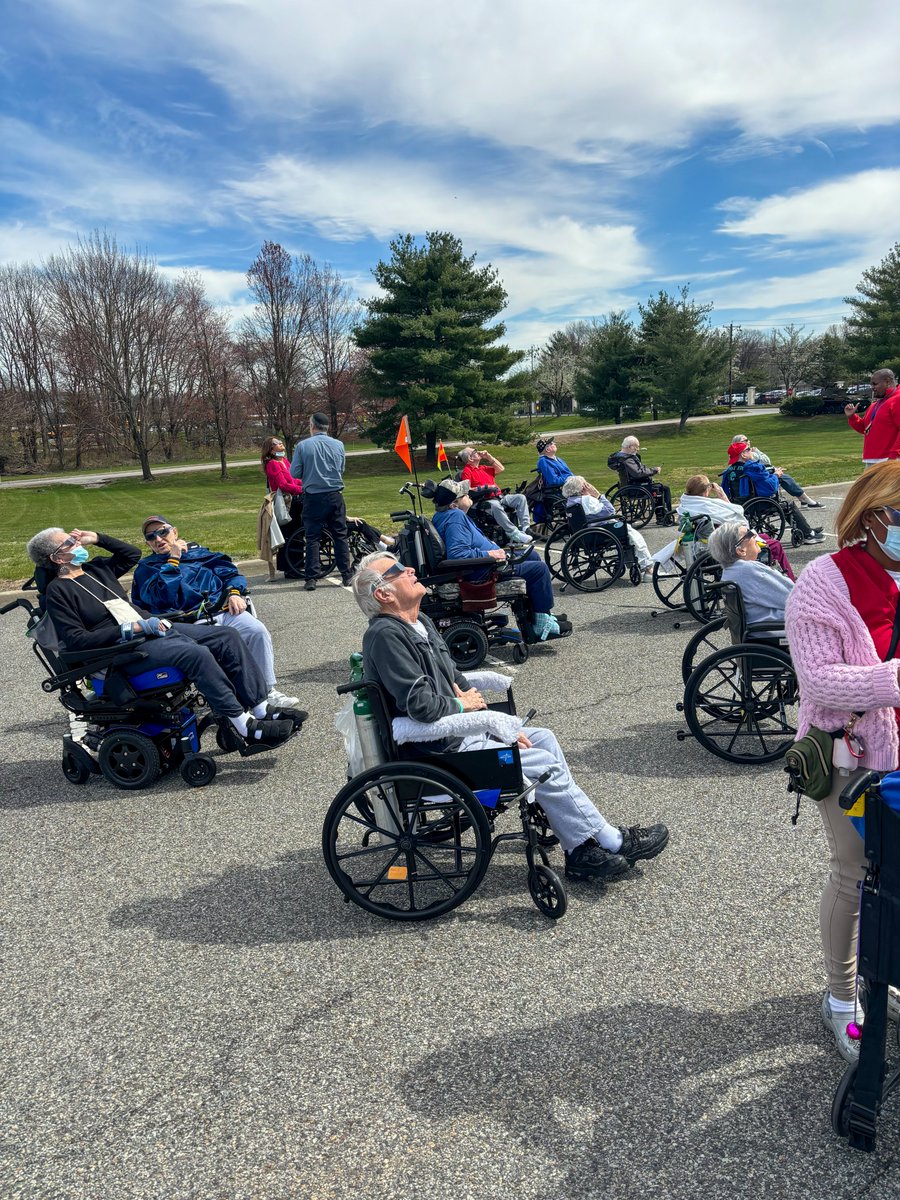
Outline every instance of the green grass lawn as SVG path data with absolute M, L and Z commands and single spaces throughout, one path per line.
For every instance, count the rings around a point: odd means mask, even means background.
M 23 579 L 31 572 L 23 546 L 31 534 L 50 525 L 98 529 L 133 542 L 139 541 L 141 519 L 155 511 L 174 521 L 184 536 L 226 551 L 236 558 L 255 558 L 255 518 L 264 493 L 264 481 L 259 467 L 235 469 L 224 483 L 211 471 L 165 477 L 150 483 L 129 479 L 94 488 L 73 484 L 7 490 L 0 487 L 0 581 Z M 700 470 L 713 474 L 727 466 L 726 448 L 735 433 L 745 432 L 779 465 L 784 465 L 804 486 L 854 478 L 860 471 L 861 440 L 841 417 L 825 416 L 803 421 L 773 414 L 744 420 L 699 423 L 680 435 L 670 427 L 641 433 L 642 456 L 649 465 L 663 465 L 663 477 L 677 497 L 687 477 Z M 391 530 L 390 511 L 402 506 L 399 489 L 409 476 L 397 456 L 372 455 L 349 460 L 346 493 L 348 514 L 365 518 L 382 529 Z M 585 475 L 602 490 L 615 481 L 605 462 L 610 452 L 619 446 L 621 437 L 588 435 L 561 440 L 560 453 L 573 471 Z M 502 483 L 514 486 L 529 476 L 537 458 L 532 445 L 498 450 L 507 468 Z

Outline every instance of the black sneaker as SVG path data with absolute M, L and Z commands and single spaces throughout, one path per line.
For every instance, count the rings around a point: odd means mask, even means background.
M 565 875 L 576 880 L 599 879 L 604 882 L 618 877 L 630 870 L 630 864 L 621 854 L 608 851 L 596 844 L 588 842 L 565 854 Z
M 619 829 L 623 836 L 623 842 L 618 853 L 627 860 L 629 866 L 633 866 L 638 860 L 655 858 L 665 847 L 669 839 L 669 832 L 666 826 L 660 823 L 649 827 L 633 826 Z
M 299 729 L 308 718 L 308 712 L 299 708 L 279 707 L 267 704 L 266 720 L 275 721 L 291 721 L 295 729 Z
M 348 588 L 352 588 L 352 575 L 346 575 L 348 576 L 343 576 L 341 582 L 343 587 Z
M 250 744 L 261 743 L 272 746 L 281 744 L 290 738 L 295 730 L 294 722 L 289 719 L 275 719 L 267 718 L 257 719 L 251 717 L 247 724 L 248 732 L 245 740 Z
M 304 585 L 304 590 L 308 592 L 316 590 L 316 581 L 313 579 L 307 579 Z

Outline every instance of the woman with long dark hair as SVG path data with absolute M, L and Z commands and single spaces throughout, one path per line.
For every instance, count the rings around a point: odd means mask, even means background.
M 270 436 L 263 442 L 261 450 L 261 464 L 265 474 L 269 490 L 273 492 L 281 492 L 290 516 L 289 523 L 280 527 L 286 544 L 298 530 L 302 531 L 302 482 L 292 477 L 284 443 L 278 436 Z M 284 557 L 284 545 L 276 551 L 276 568 L 283 572 L 286 578 L 302 578 L 302 572 L 291 571 Z

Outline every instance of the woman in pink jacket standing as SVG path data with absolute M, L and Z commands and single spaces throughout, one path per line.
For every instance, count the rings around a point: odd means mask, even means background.
M 862 713 L 852 730 L 863 752 L 857 768 L 886 772 L 900 768 L 900 683 L 894 633 L 900 590 L 900 460 L 876 465 L 851 485 L 836 520 L 839 552 L 815 559 L 802 573 L 786 605 L 786 629 L 800 688 L 798 738 L 813 725 L 830 732 L 844 729 L 856 713 Z M 847 1032 L 849 1022 L 863 1023 L 857 1002 L 858 885 L 867 870 L 863 839 L 839 805 L 839 794 L 857 772 L 834 768 L 832 792 L 818 805 L 830 853 L 830 873 L 820 902 L 820 926 L 827 980 L 821 1011 L 826 1028 L 834 1035 L 837 1049 L 848 1062 L 857 1060 L 860 1045 Z M 896 993 L 891 994 L 887 1015 L 896 1020 L 900 1012 Z
M 298 529 L 302 529 L 302 483 L 291 475 L 289 461 L 286 456 L 286 448 L 282 440 L 275 436 L 270 436 L 263 442 L 261 452 L 261 461 L 270 492 L 281 491 L 290 516 L 290 523 L 281 527 L 286 543 Z M 292 572 L 286 569 L 283 545 L 276 553 L 276 567 L 285 574 L 286 578 L 302 578 L 302 573 Z

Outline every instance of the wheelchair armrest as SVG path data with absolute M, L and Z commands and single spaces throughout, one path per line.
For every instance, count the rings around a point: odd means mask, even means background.
M 121 643 L 91 651 L 60 651 L 59 656 L 60 660 L 70 671 L 77 670 L 86 673 L 111 666 L 121 666 L 147 657 L 138 649 L 146 639 L 142 636 L 138 636 L 125 643 Z
M 753 623 L 746 626 L 746 632 L 748 636 L 759 635 L 771 632 L 778 632 L 784 635 L 785 629 L 785 625 L 783 620 L 781 621 L 766 621 Z
M 485 568 L 502 569 L 506 563 L 493 558 L 483 557 L 457 560 L 449 559 L 439 563 L 432 575 L 458 575 Z
M 18 607 L 23 608 L 29 616 L 35 611 L 35 606 L 27 599 L 23 597 L 19 597 L 10 603 L 0 608 L 0 615 L 6 614 Z

